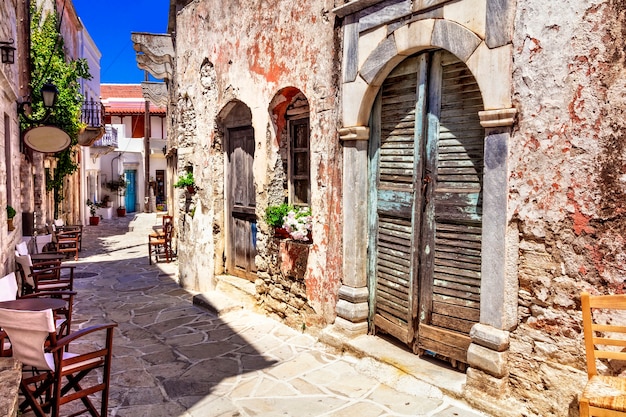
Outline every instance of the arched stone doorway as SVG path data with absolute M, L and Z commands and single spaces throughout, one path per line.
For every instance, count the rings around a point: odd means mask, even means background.
M 467 362 L 467 350 L 470 344 L 469 331 L 479 321 L 480 303 L 483 162 L 484 132 L 477 113 L 483 109 L 483 101 L 476 81 L 464 63 L 447 51 L 439 50 L 420 53 L 406 59 L 393 69 L 382 84 L 371 113 L 369 149 L 369 241 L 368 278 L 370 293 L 370 326 L 372 331 L 388 333 L 410 346 L 416 352 L 428 352 L 447 358 L 454 364 Z
M 340 131 L 340 137 L 343 142 L 343 172 L 344 184 L 351 184 L 343 193 L 344 218 L 343 227 L 344 257 L 342 286 L 339 291 L 335 326 L 350 334 L 361 334 L 367 331 L 375 304 L 368 286 L 368 271 L 372 269 L 365 240 L 371 242 L 369 218 L 371 202 L 368 198 L 370 181 L 362 169 L 370 163 L 371 114 L 381 87 L 393 69 L 408 57 L 423 51 L 445 50 L 453 54 L 469 69 L 480 89 L 484 108 L 476 113 L 484 130 L 484 147 L 481 260 L 480 265 L 480 300 L 479 325 L 474 325 L 467 357 L 468 364 L 479 369 L 498 368 L 498 375 L 503 374 L 500 364 L 508 344 L 508 331 L 517 324 L 517 278 L 515 264 L 517 237 L 514 228 L 508 224 L 509 212 L 507 194 L 509 140 L 515 112 L 511 105 L 511 45 L 503 42 L 490 47 L 483 34 L 451 20 L 427 18 L 405 24 L 379 22 L 374 30 L 361 31 L 360 19 L 367 14 L 352 13 L 353 8 L 348 8 L 344 26 L 342 104 L 343 127 Z M 488 365 L 477 360 L 476 352 L 480 352 L 480 358 L 490 357 Z M 408 302 L 417 303 L 415 296 Z M 414 311 L 421 313 L 415 306 Z
M 254 131 L 252 124 L 252 116 L 249 107 L 239 101 L 232 101 L 222 111 L 219 120 L 224 133 L 225 169 L 224 181 L 226 239 L 225 246 L 225 264 L 227 273 L 251 280 L 255 280 L 257 268 L 255 264 L 256 248 L 256 196 L 253 167 L 255 150 Z

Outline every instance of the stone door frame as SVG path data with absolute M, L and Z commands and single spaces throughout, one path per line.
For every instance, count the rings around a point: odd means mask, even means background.
M 393 68 L 407 57 L 423 50 L 435 48 L 447 50 L 464 62 L 473 74 L 481 90 L 485 110 L 479 113 L 481 124 L 485 129 L 485 156 L 484 179 L 481 305 L 480 322 L 472 332 L 472 345 L 467 355 L 471 366 L 488 371 L 492 375 L 505 375 L 502 356 L 508 348 L 508 332 L 517 325 L 517 250 L 518 244 L 517 229 L 509 224 L 511 214 L 508 205 L 508 170 L 509 142 L 516 112 L 511 103 L 512 44 L 508 43 L 492 48 L 474 32 L 461 24 L 443 19 L 427 19 L 415 21 L 399 26 L 383 25 L 361 37 L 357 14 L 344 17 L 344 43 L 342 99 L 343 128 L 339 131 L 344 147 L 343 183 L 351 185 L 344 188 L 343 209 L 343 278 L 339 293 L 335 326 L 349 335 L 364 334 L 368 328 L 367 247 L 362 243 L 367 241 L 367 172 L 368 160 L 369 118 L 374 100 L 382 83 Z M 376 47 L 368 47 L 377 31 L 382 34 Z M 494 359 L 477 362 L 473 353 Z

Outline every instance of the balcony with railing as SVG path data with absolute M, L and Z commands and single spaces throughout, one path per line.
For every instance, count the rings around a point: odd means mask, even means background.
M 78 141 L 81 146 L 92 146 L 94 142 L 98 140 L 105 133 L 104 128 L 104 105 L 99 101 L 89 100 L 82 103 L 81 116 L 80 121 L 86 125 L 79 135 Z
M 90 150 L 90 155 L 95 158 L 99 156 L 104 155 L 113 151 L 118 147 L 118 130 L 110 125 L 105 125 L 103 128 L 105 133 L 101 138 L 97 140 L 91 145 Z

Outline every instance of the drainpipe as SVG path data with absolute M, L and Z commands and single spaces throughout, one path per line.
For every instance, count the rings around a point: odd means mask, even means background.
M 149 187 L 150 189 L 150 184 L 149 180 L 150 176 L 150 102 L 146 98 L 145 103 L 144 138 L 145 153 L 144 174 L 144 185 L 145 190 L 144 197 L 150 198 Z M 148 200 L 148 207 L 144 209 L 147 212 L 151 212 L 150 206 L 152 206 L 152 202 Z M 144 71 L 145 75 L 145 82 L 149 81 L 148 71 Z

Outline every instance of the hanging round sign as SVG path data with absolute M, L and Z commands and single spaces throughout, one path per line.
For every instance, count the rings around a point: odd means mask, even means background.
M 40 126 L 28 130 L 24 135 L 24 143 L 33 150 L 44 153 L 57 153 L 67 148 L 71 144 L 71 140 L 68 134 L 64 131 L 56 127 L 50 126 Z

